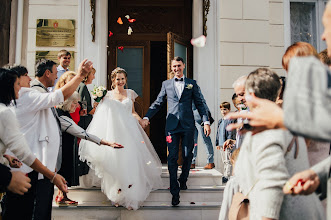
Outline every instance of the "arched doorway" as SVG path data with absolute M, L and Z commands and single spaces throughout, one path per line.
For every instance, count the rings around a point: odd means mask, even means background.
M 119 66 L 127 70 L 128 74 L 128 87 L 135 90 L 140 96 L 137 101 L 136 108 L 137 112 L 142 116 L 146 113 L 150 105 L 156 98 L 161 88 L 162 81 L 167 80 L 168 64 L 168 60 L 179 52 L 186 55 L 187 65 L 187 73 L 188 77 L 193 77 L 192 70 L 192 47 L 188 44 L 192 36 L 192 0 L 108 0 L 108 25 L 109 29 L 113 34 L 108 40 L 108 88 L 110 88 L 111 84 L 109 75 L 114 68 Z M 150 127 L 147 131 L 154 146 L 162 162 L 166 162 L 166 146 L 164 130 L 166 115 L 166 105 L 162 110 L 152 118 Z M 137 19 L 132 23 L 124 16 L 129 15 L 131 19 Z M 128 30 L 130 26 L 133 30 L 132 34 L 128 36 Z M 117 23 L 119 16 L 124 24 Z

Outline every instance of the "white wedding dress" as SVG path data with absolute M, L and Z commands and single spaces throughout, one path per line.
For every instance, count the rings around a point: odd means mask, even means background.
M 122 101 L 116 100 L 112 98 L 112 91 L 109 91 L 103 100 L 99 105 L 87 130 L 88 133 L 93 134 L 108 141 L 119 143 L 125 147 L 121 149 L 116 149 L 102 145 L 100 146 L 94 143 L 84 140 L 80 141 L 79 151 L 80 159 L 88 162 L 88 164 L 95 172 L 96 176 L 100 178 L 101 182 L 101 188 L 104 194 L 113 202 L 128 208 L 138 209 L 148 196 L 152 190 L 162 188 L 161 174 L 162 170 L 162 165 L 159 158 L 154 149 L 153 146 L 145 132 L 132 114 L 132 106 L 137 95 L 133 90 L 127 89 L 127 98 Z

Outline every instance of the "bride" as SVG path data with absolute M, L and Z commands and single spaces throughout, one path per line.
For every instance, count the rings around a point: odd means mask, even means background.
M 146 199 L 151 191 L 162 187 L 161 175 L 162 169 L 162 165 L 148 137 L 142 128 L 139 123 L 141 119 L 134 109 L 134 102 L 138 95 L 133 90 L 124 88 L 127 81 L 127 74 L 125 70 L 118 67 L 112 71 L 111 76 L 113 90 L 109 91 L 97 108 L 91 123 L 86 132 L 96 135 L 101 136 L 110 141 L 119 143 L 125 147 L 119 151 L 115 149 L 100 146 L 82 139 L 79 148 L 80 159 L 87 162 L 101 181 L 101 188 L 104 194 L 113 202 L 117 205 L 121 205 L 129 209 L 138 209 Z

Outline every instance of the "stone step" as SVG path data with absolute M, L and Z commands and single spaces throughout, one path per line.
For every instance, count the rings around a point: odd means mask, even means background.
M 52 219 L 57 220 L 72 219 L 87 220 L 104 220 L 108 219 L 125 220 L 167 220 L 171 219 L 190 220 L 213 220 L 218 218 L 221 202 L 195 202 L 195 204 L 191 204 L 190 202 L 181 202 L 178 207 L 172 207 L 169 203 L 149 202 L 145 202 L 143 207 L 138 210 L 134 211 L 127 210 L 126 208 L 120 207 L 117 208 L 112 206 L 110 202 L 98 203 L 91 203 L 87 205 L 80 205 L 76 207 L 53 207 L 52 214 Z
M 223 193 L 224 187 L 220 186 L 221 187 L 212 188 L 192 189 L 182 190 L 180 193 L 181 201 L 186 202 L 206 202 L 204 201 L 213 202 L 217 202 L 222 201 L 223 197 Z M 78 201 L 80 205 L 85 205 L 91 202 L 107 202 L 108 198 L 106 196 L 99 188 L 93 187 L 95 188 L 88 189 L 70 188 L 69 191 L 68 197 L 73 200 Z M 146 202 L 162 202 L 168 203 L 171 201 L 172 197 L 168 189 L 160 189 L 151 192 L 149 196 L 147 197 Z M 57 190 L 55 190 L 55 195 L 57 194 Z M 57 205 L 54 203 L 55 207 Z

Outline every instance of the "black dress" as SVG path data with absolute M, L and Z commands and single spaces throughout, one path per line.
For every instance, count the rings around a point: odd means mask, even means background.
M 71 186 L 75 186 L 79 185 L 79 164 L 78 151 L 77 138 L 70 134 L 64 131 L 62 133 L 62 162 L 61 167 L 58 173 L 64 177 L 68 183 L 66 184 L 70 187 Z M 71 119 L 72 119 L 69 112 L 64 111 L 60 109 L 57 109 L 58 114 L 61 118 L 61 116 L 66 116 Z

